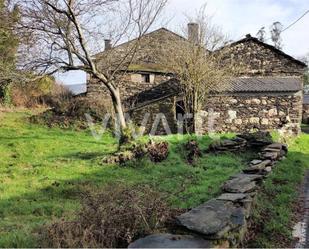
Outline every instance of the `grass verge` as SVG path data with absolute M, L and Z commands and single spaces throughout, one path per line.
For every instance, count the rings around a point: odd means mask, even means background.
M 259 248 L 279 248 L 290 247 L 293 240 L 292 233 L 296 215 L 295 210 L 299 195 L 299 188 L 304 178 L 305 173 L 309 168 L 309 135 L 304 134 L 292 142 L 289 148 L 289 152 L 286 160 L 279 162 L 267 179 L 258 195 L 252 221 L 253 227 L 251 228 L 252 232 L 249 236 L 247 244 L 248 247 Z

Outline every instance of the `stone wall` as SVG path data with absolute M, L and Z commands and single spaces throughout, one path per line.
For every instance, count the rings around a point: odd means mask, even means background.
M 123 100 L 125 100 L 130 97 L 131 97 L 140 92 L 146 90 L 151 89 L 151 88 L 156 86 L 165 81 L 169 80 L 171 78 L 167 75 L 162 73 L 150 73 L 153 77 L 153 78 L 152 82 L 143 82 L 133 81 L 132 79 L 137 74 L 132 72 L 133 73 L 128 73 L 123 76 L 119 79 L 119 81 L 118 85 L 120 89 L 120 93 Z M 90 80 L 87 85 L 87 96 L 92 97 L 105 96 L 103 97 L 110 98 L 107 88 L 103 86 L 103 87 L 94 80 Z M 126 104 L 125 102 L 124 105 Z
M 278 161 L 284 159 L 288 150 L 286 145 L 277 143 L 272 143 L 263 148 L 256 159 L 251 161 L 247 167 L 240 173 L 233 176 L 221 186 L 221 195 L 206 202 L 176 217 L 178 228 L 172 231 L 179 234 L 153 234 L 135 241 L 129 245 L 129 248 L 226 248 L 242 248 L 245 237 L 249 230 L 248 222 L 254 211 L 254 204 L 264 179 L 273 169 Z M 222 144 L 229 144 L 232 142 L 240 141 L 238 139 L 221 141 Z M 245 143 L 249 142 L 241 138 Z M 258 147 L 254 146 L 255 150 Z
M 295 134 L 299 134 L 302 115 L 302 97 L 301 92 L 293 94 L 279 94 L 279 93 L 272 95 L 240 95 L 240 94 L 232 96 L 215 96 L 211 97 L 206 105 L 205 111 L 202 114 L 200 120 L 204 120 L 196 126 L 198 132 L 204 134 L 209 130 L 209 123 L 204 121 L 214 118 L 214 130 L 220 132 L 249 132 L 256 129 L 261 130 L 277 130 L 290 131 Z
M 239 66 L 242 74 L 251 76 L 253 75 L 274 76 L 281 75 L 279 76 L 292 75 L 303 75 L 304 71 L 304 66 L 299 64 L 294 60 L 285 56 L 281 53 L 275 52 L 270 46 L 264 45 L 259 42 L 257 42 L 255 38 L 250 38 L 245 41 L 237 43 L 233 45 L 225 47 L 222 51 L 223 53 L 222 60 L 227 64 L 233 63 L 235 66 Z
M 201 134 L 205 134 L 209 131 L 220 132 L 234 132 L 238 133 L 249 132 L 257 130 L 267 131 L 272 130 L 280 130 L 291 133 L 296 134 L 300 133 L 300 125 L 302 117 L 302 98 L 301 93 L 286 94 L 260 95 L 240 94 L 232 96 L 213 96 L 209 98 L 204 111 L 202 111 L 196 120 L 196 133 Z M 175 98 L 169 98 L 162 101 L 156 102 L 145 107 L 133 111 L 131 116 L 136 123 L 140 126 L 144 113 L 150 113 L 151 117 L 145 128 L 147 133 L 151 130 L 152 122 L 158 113 L 162 113 L 165 115 L 172 132 L 177 132 L 177 126 L 175 108 Z M 160 129 L 159 134 L 165 131 Z
M 303 123 L 308 124 L 309 124 L 309 104 L 304 104 L 303 107 Z
M 147 123 L 143 126 L 145 130 L 145 134 L 149 134 L 153 128 L 156 132 L 152 135 L 165 135 L 169 129 L 173 133 L 177 133 L 177 125 L 175 117 L 175 98 L 168 98 L 135 110 L 130 113 L 130 116 L 136 125 L 141 126 L 145 117 L 145 115 L 149 115 Z M 158 123 L 159 120 L 158 127 L 156 125 L 155 119 Z M 164 116 L 160 115 L 164 113 Z M 157 127 L 157 129 L 154 128 Z

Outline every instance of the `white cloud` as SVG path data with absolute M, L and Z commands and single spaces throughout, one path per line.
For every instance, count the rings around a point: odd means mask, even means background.
M 214 22 L 221 26 L 226 33 L 230 35 L 233 40 L 237 40 L 242 38 L 249 33 L 254 36 L 261 27 L 265 26 L 267 31 L 269 27 L 274 21 L 279 21 L 286 27 L 302 15 L 305 11 L 309 9 L 309 4 L 308 0 L 222 0 L 209 0 L 207 3 L 208 10 L 210 14 L 214 14 Z M 295 25 L 282 34 L 283 42 L 284 45 L 283 50 L 292 55 L 299 56 L 309 52 L 309 14 Z M 174 14 L 174 18 L 168 27 L 176 28 L 179 23 L 186 21 L 182 13 L 186 13 L 193 15 L 200 6 L 206 2 L 203 0 L 196 0 L 192 1 L 184 0 L 171 0 L 171 1 L 166 12 Z

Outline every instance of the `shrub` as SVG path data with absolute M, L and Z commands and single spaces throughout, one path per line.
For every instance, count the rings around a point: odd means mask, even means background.
M 47 226 L 42 238 L 44 247 L 68 247 L 72 248 L 81 247 L 87 247 L 91 248 L 98 247 L 125 247 L 134 240 L 158 230 L 168 221 L 172 214 L 172 210 L 168 208 L 161 193 L 153 191 L 149 186 L 137 186 L 129 188 L 123 185 L 114 184 L 98 192 L 89 191 L 83 195 L 81 211 L 77 215 L 76 220 L 72 221 L 66 221 L 63 219 L 51 225 Z
M 153 143 L 148 146 L 148 150 L 149 156 L 151 161 L 156 162 L 161 162 L 167 158 L 169 153 L 169 149 L 168 142 L 162 142 L 158 143 Z
M 47 76 L 36 80 L 29 80 L 26 82 L 19 83 L 15 83 L 11 84 L 10 89 L 10 95 L 11 103 L 15 106 L 19 106 L 31 108 L 31 107 L 35 107 L 42 104 L 42 97 L 49 94 L 52 94 L 54 89 L 57 85 L 52 77 Z
M 110 108 L 109 102 L 104 99 L 97 100 L 89 98 L 85 96 L 78 96 L 74 97 L 69 93 L 65 92 L 61 93 L 56 95 L 44 96 L 44 103 L 50 106 L 52 108 L 43 113 L 38 116 L 32 118 L 32 121 L 36 123 L 40 123 L 48 125 L 49 127 L 56 126 L 63 128 L 73 127 L 78 128 L 86 128 L 87 126 L 85 114 L 89 114 L 93 119 L 95 121 L 101 121 L 106 113 L 111 113 Z
M 189 140 L 185 145 L 185 150 L 187 151 L 186 158 L 188 162 L 188 163 L 193 164 L 197 158 L 202 156 L 202 153 L 199 147 L 199 146 L 198 142 L 194 140 Z

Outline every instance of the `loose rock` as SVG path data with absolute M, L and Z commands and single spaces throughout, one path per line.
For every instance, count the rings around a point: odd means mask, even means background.
M 257 187 L 256 181 L 261 179 L 264 176 L 260 175 L 241 174 L 237 174 L 239 175 L 236 175 L 225 183 L 222 188 L 224 192 L 225 191 L 231 193 L 246 193 L 251 192 L 257 189 L 258 185 Z
M 177 219 L 181 225 L 192 231 L 202 234 L 208 238 L 216 239 L 220 238 L 224 238 L 227 233 L 231 230 L 243 224 L 245 221 L 244 209 L 235 207 L 232 202 L 213 199 L 195 208 L 190 211 L 179 216 Z
M 248 195 L 247 194 L 237 193 L 224 193 L 215 199 L 219 200 L 223 200 L 227 201 L 238 202 L 245 199 Z

